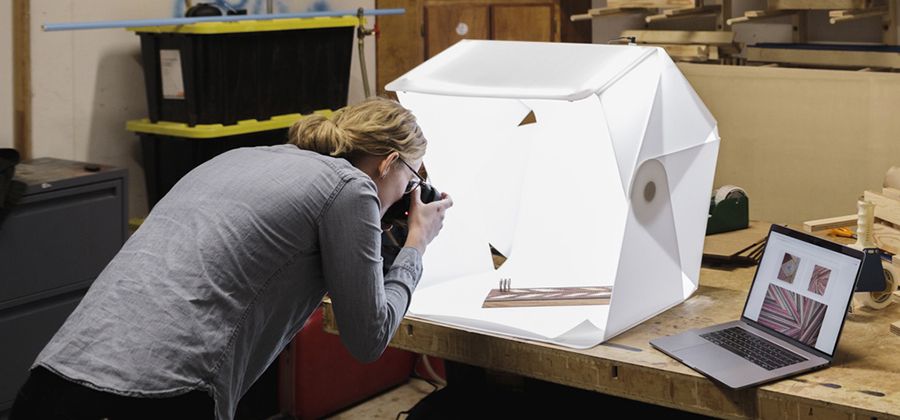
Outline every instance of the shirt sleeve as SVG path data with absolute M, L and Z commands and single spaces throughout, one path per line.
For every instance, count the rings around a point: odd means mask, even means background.
M 340 189 L 332 203 L 324 212 L 319 224 L 320 246 L 324 282 L 331 299 L 342 341 L 354 357 L 365 362 L 373 361 L 380 357 L 399 325 L 406 312 L 413 292 L 421 276 L 422 268 L 421 257 L 416 249 L 405 247 L 398 254 L 387 274 L 382 271 L 380 214 L 378 198 L 371 181 L 356 179 L 349 181 Z

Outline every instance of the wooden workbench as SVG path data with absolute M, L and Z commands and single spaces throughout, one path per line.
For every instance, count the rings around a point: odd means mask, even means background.
M 390 346 L 463 363 L 702 414 L 720 417 L 781 419 L 800 418 L 833 419 L 879 418 L 900 418 L 900 337 L 890 333 L 890 323 L 900 318 L 900 304 L 896 303 L 881 311 L 858 309 L 848 316 L 837 350 L 837 356 L 832 367 L 757 388 L 735 391 L 720 386 L 651 347 L 648 340 L 659 336 L 673 334 L 689 328 L 706 326 L 739 318 L 756 267 L 729 270 L 702 268 L 700 289 L 683 303 L 602 344 L 588 350 L 576 350 L 543 343 L 468 331 L 409 316 L 405 317 Z M 747 230 L 707 238 L 708 245 L 721 240 L 734 241 L 736 236 L 745 235 L 748 244 L 757 239 L 758 232 Z M 326 301 L 325 330 L 337 333 L 331 306 Z

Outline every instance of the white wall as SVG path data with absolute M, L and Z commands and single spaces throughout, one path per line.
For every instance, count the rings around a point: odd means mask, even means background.
M 129 208 L 132 216 L 143 216 L 148 211 L 138 139 L 124 128 L 126 120 L 146 117 L 147 109 L 138 36 L 123 29 L 112 29 L 45 33 L 39 28 L 45 23 L 153 18 L 170 17 L 183 12 L 182 0 L 157 1 L 122 0 L 31 0 L 32 30 L 32 130 L 33 156 L 81 160 L 127 167 L 129 171 Z M 355 1 L 351 0 L 283 0 L 276 2 L 276 11 L 285 12 L 328 9 L 337 10 L 374 7 L 374 0 Z M 362 99 L 362 86 L 354 47 L 349 99 L 351 103 Z M 249 13 L 264 12 L 265 0 L 231 0 L 230 4 L 249 9 Z M 373 39 L 367 41 L 367 65 L 370 70 L 370 83 L 374 86 L 375 57 Z M 9 27 L 0 23 L 0 28 Z
M 7 148 L 13 146 L 13 124 L 12 59 L 12 0 L 0 0 L 0 148 Z

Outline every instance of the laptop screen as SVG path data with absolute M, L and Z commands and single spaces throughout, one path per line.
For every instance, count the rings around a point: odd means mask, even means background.
M 805 234 L 790 235 L 776 231 L 774 227 L 769 236 L 764 255 L 759 265 L 754 282 L 744 309 L 743 316 L 761 325 L 832 356 L 837 342 L 861 263 L 861 252 L 858 257 L 840 252 L 841 246 L 825 247 L 803 239 Z

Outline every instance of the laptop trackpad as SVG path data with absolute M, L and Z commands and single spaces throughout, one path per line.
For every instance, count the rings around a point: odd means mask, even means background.
M 695 346 L 681 350 L 678 354 L 686 364 L 697 369 L 708 372 L 722 372 L 727 371 L 741 365 L 746 362 L 743 358 L 734 354 L 729 351 L 698 337 L 702 342 Z

